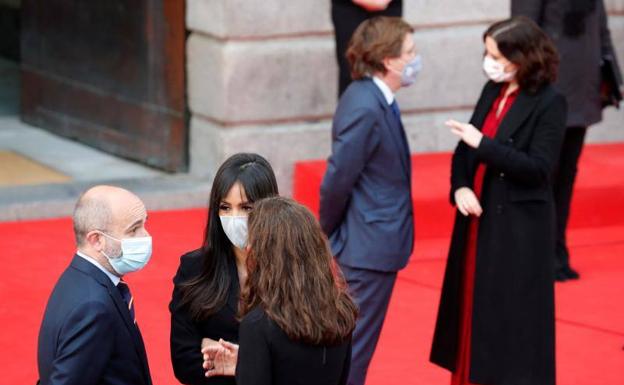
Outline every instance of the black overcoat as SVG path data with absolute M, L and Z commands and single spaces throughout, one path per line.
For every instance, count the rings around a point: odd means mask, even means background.
M 621 75 L 608 24 L 607 15 L 603 0 L 597 0 L 595 9 L 588 14 L 585 19 L 584 33 L 577 37 L 567 36 L 564 32 L 564 16 L 571 0 L 511 0 L 511 16 L 524 15 L 532 19 L 551 37 L 557 48 L 560 58 L 559 72 L 556 86 L 566 98 L 569 109 L 566 125 L 586 127 L 602 120 L 602 108 L 600 94 L 601 78 L 601 65 L 604 59 L 609 59 L 613 61 L 616 80 L 621 84 Z
M 455 190 L 461 187 L 471 187 L 479 160 L 487 165 L 481 200 L 483 213 L 479 221 L 473 308 L 470 377 L 471 382 L 493 385 L 552 385 L 555 381 L 554 289 L 554 267 L 555 239 L 554 206 L 551 190 L 551 174 L 558 157 L 565 129 L 566 107 L 565 98 L 556 92 L 552 86 L 547 86 L 533 94 L 521 91 L 499 127 L 495 139 L 484 137 L 478 149 L 471 149 L 461 141 L 452 156 L 451 201 Z M 446 269 L 431 356 L 431 361 L 450 370 L 456 369 L 463 265 L 469 220 L 457 211 Z M 480 128 L 502 85 L 488 82 L 484 88 L 471 119 L 472 124 Z

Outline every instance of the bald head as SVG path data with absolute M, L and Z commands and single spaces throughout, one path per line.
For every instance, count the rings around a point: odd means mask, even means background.
M 88 233 L 97 230 L 107 233 L 112 233 L 119 234 L 119 231 L 123 231 L 129 226 L 138 221 L 145 221 L 145 208 L 141 200 L 134 194 L 127 190 L 113 186 L 101 185 L 90 188 L 82 194 L 77 203 L 74 210 L 73 219 L 74 231 L 78 247 L 84 245 Z

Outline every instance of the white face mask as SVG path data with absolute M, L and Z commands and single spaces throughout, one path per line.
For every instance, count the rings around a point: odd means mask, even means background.
M 107 234 L 102 232 L 102 234 L 111 239 L 121 243 L 121 255 L 114 257 L 108 256 L 103 250 L 102 253 L 108 260 L 114 270 L 120 275 L 141 270 L 150 260 L 152 252 L 152 236 L 132 238 L 124 238 L 120 240 Z
M 247 244 L 248 231 L 247 224 L 247 216 L 220 216 L 221 225 L 226 235 L 232 244 L 241 250 L 244 249 Z
M 407 87 L 415 83 L 419 73 L 421 72 L 423 65 L 422 61 L 422 57 L 419 53 L 411 60 L 405 64 L 402 71 L 391 69 L 393 72 L 401 74 L 401 87 Z
M 511 72 L 505 72 L 505 65 L 497 61 L 490 56 L 485 54 L 483 61 L 483 69 L 487 77 L 491 80 L 497 83 L 506 82 L 512 81 L 516 74 L 515 70 Z

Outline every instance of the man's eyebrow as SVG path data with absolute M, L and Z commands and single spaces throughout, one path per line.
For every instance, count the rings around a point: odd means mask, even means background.
M 144 219 L 139 219 L 134 222 L 128 226 L 127 226 L 125 230 L 131 229 L 133 227 L 140 224 L 141 223 L 145 220 L 147 219 L 147 217 Z

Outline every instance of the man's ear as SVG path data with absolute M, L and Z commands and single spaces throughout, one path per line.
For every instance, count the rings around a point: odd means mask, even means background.
M 99 231 L 94 230 L 87 233 L 85 238 L 85 242 L 92 248 L 98 251 L 102 251 L 104 247 L 104 243 L 103 236 Z
M 382 58 L 382 63 L 384 66 L 386 70 L 386 71 L 390 71 L 392 67 L 391 62 L 392 58 L 388 57 L 387 57 L 383 59 Z

